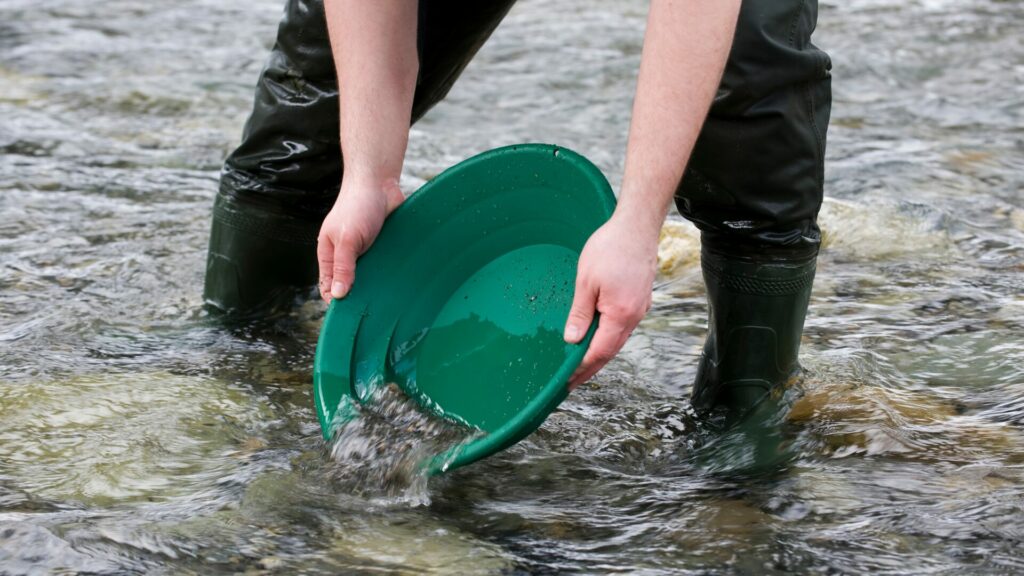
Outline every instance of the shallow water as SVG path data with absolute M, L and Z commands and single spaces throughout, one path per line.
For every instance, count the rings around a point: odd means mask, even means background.
M 312 302 L 268 332 L 223 331 L 198 312 L 209 213 L 221 159 L 237 141 L 281 7 L 278 2 L 6 1 L 0 4 L 0 553 L 0 572 L 187 573 L 608 573 L 1016 573 L 1024 564 L 1024 4 L 997 0 L 853 0 L 823 3 L 817 42 L 834 56 L 835 101 L 822 223 L 826 236 L 802 353 L 809 376 L 786 435 L 799 457 L 780 475 L 751 479 L 706 466 L 707 448 L 741 460 L 745 444 L 729 437 L 708 441 L 695 432 L 685 402 L 706 325 L 692 229 L 675 219 L 666 226 L 655 306 L 624 351 L 595 382 L 577 391 L 536 435 L 508 452 L 426 484 L 416 501 L 359 494 L 332 467 L 313 412 L 310 370 L 321 306 Z M 643 2 L 522 1 L 452 91 L 413 131 L 404 185 L 410 190 L 447 166 L 482 149 L 520 141 L 555 141 L 592 159 L 618 182 L 645 8 Z
M 339 483 L 338 489 L 386 504 L 396 504 L 403 501 L 413 505 L 429 504 L 429 464 L 435 458 L 457 449 L 482 435 L 478 430 L 436 417 L 419 406 L 394 383 L 377 388 L 365 405 L 344 396 L 331 424 L 331 438 L 328 448 L 330 462 L 325 466 Z M 442 465 L 449 464 L 451 455 L 448 460 L 442 460 Z

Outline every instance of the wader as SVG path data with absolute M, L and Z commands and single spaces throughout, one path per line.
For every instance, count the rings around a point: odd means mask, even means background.
M 744 0 L 732 49 L 723 80 L 676 195 L 677 209 L 702 230 L 702 264 L 710 308 L 709 332 L 694 389 L 694 404 L 700 412 L 719 407 L 739 413 L 757 404 L 798 371 L 797 355 L 821 238 L 815 222 L 822 199 L 823 158 L 830 105 L 830 60 L 809 42 L 817 17 L 817 0 Z M 226 160 L 214 209 L 204 295 L 209 308 L 231 317 L 262 315 L 289 305 L 299 296 L 313 294 L 317 280 L 316 241 L 320 224 L 335 200 L 342 176 L 336 78 L 321 0 L 289 0 L 274 48 L 258 82 L 254 109 L 244 128 L 242 143 Z M 418 44 L 420 65 L 412 112 L 413 123 L 445 96 L 461 72 L 512 6 L 512 1 L 420 0 Z

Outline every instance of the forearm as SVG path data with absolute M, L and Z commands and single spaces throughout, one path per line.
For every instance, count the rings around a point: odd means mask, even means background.
M 640 234 L 656 237 L 717 88 L 729 53 L 741 0 L 653 0 L 651 4 L 630 128 L 624 176 L 616 216 L 628 219 Z
M 339 86 L 340 137 L 345 173 L 344 179 L 372 186 L 379 186 L 400 176 L 407 144 L 413 98 L 419 63 L 416 46 L 417 24 L 417 2 L 413 0 L 325 0 L 327 21 Z

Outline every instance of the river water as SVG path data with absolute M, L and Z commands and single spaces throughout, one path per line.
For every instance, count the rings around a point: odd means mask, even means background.
M 752 479 L 706 463 L 702 441 L 742 460 L 744 446 L 695 435 L 686 402 L 705 328 L 705 307 L 692 228 L 673 215 L 666 226 L 653 311 L 608 370 L 572 395 L 537 434 L 506 453 L 392 496 L 339 476 L 319 435 L 310 392 L 312 357 L 323 306 L 314 301 L 263 332 L 219 330 L 199 310 L 210 207 L 221 161 L 238 139 L 281 8 L 279 0 L 146 2 L 142 0 L 1 0 L 0 16 L 0 574 L 26 573 L 409 573 L 495 574 L 528 573 L 760 574 L 764 573 L 1009 574 L 1024 568 L 1024 3 L 1002 0 L 830 0 L 822 4 L 817 42 L 834 56 L 835 100 L 822 222 L 826 238 L 802 349 L 808 380 L 785 433 L 798 457 L 781 473 Z M 490 147 L 523 141 L 554 142 L 582 152 L 618 183 L 646 4 L 616 0 L 522 1 L 453 89 L 452 94 L 413 129 L 404 184 L 409 191 L 450 164 Z

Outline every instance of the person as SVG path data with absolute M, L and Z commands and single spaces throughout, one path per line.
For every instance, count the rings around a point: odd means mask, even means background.
M 810 42 L 817 20 L 817 0 L 653 0 L 650 6 L 628 140 L 623 181 L 614 214 L 586 243 L 579 261 L 575 295 L 565 331 L 566 341 L 579 342 L 597 311 L 599 326 L 571 386 L 587 381 L 617 353 L 650 306 L 659 232 L 671 200 L 701 231 L 701 262 L 709 304 L 709 329 L 693 391 L 693 404 L 700 412 L 719 408 L 739 414 L 778 392 L 799 370 L 797 356 L 821 239 L 815 220 L 822 200 L 824 154 L 831 99 L 829 57 Z M 411 125 L 439 102 L 509 10 L 515 0 L 288 0 L 275 45 L 259 78 L 253 112 L 245 125 L 242 142 L 226 160 L 214 206 L 204 296 L 211 308 L 234 318 L 283 306 L 317 283 L 323 299 L 342 298 L 356 281 L 355 261 L 372 243 L 387 215 L 404 200 L 398 183 Z

